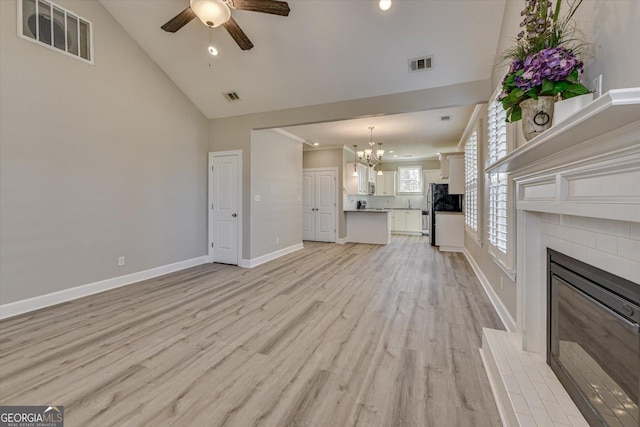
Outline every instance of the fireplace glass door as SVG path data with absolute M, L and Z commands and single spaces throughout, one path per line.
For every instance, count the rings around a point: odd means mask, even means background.
M 580 409 L 591 425 L 624 426 L 640 426 L 638 411 L 640 384 L 640 339 L 637 321 L 625 315 L 627 310 L 638 310 L 635 305 L 577 275 L 569 273 L 562 275 L 567 281 L 555 274 L 551 274 L 551 312 L 550 363 Z

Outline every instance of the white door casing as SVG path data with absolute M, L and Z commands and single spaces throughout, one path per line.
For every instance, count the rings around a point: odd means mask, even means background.
M 315 208 L 314 204 L 316 197 L 315 172 L 303 172 L 303 186 L 302 207 L 302 211 L 303 219 L 302 217 L 303 231 L 303 240 L 315 240 L 316 233 Z
M 337 204 L 337 168 L 324 170 L 303 170 L 303 240 L 330 242 L 336 242 Z
M 210 190 L 209 194 L 210 200 L 209 206 L 210 210 L 209 221 L 209 257 L 212 262 L 231 264 L 237 265 L 241 256 L 241 218 L 240 213 L 241 209 L 241 152 L 224 152 L 210 153 L 209 164 L 210 179 L 209 184 Z

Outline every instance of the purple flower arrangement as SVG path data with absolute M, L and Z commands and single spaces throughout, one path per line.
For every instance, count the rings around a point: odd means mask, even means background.
M 520 103 L 529 98 L 538 99 L 539 96 L 556 96 L 565 99 L 584 94 L 589 91 L 580 83 L 583 71 L 583 62 L 579 60 L 574 49 L 570 48 L 574 41 L 566 36 L 572 29 L 570 25 L 572 16 L 583 0 L 575 0 L 569 4 L 569 13 L 563 20 L 558 19 L 562 0 L 557 0 L 555 12 L 550 11 L 553 5 L 550 0 L 525 0 L 526 6 L 522 12 L 523 20 L 520 26 L 525 28 L 518 36 L 516 46 L 505 53 L 505 58 L 511 60 L 510 68 L 502 83 L 502 92 L 498 98 L 507 112 L 507 121 L 513 122 L 522 119 Z

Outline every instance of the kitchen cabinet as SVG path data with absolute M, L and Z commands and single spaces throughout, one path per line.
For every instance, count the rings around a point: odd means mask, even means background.
M 344 178 L 346 189 L 348 195 L 368 195 L 368 166 L 356 162 L 356 169 L 358 176 L 353 176 L 354 168 L 354 163 L 346 163 L 344 173 Z
M 436 221 L 435 225 L 436 229 L 436 245 L 440 247 L 440 251 L 463 252 L 464 244 L 464 214 L 459 212 L 436 212 Z
M 464 162 L 464 154 L 459 154 L 455 155 L 449 155 L 449 194 L 465 194 Z
M 414 234 L 421 234 L 421 210 L 415 209 L 410 210 L 400 209 L 396 209 L 392 224 L 394 232 Z
M 449 194 L 464 194 L 465 190 L 464 167 L 464 153 L 458 152 L 456 153 L 444 153 L 439 156 L 441 164 L 441 179 L 449 179 Z
M 439 157 L 441 167 L 440 174 L 440 178 L 443 179 L 448 179 L 449 177 L 449 166 L 448 155 L 446 154 L 440 154 Z
M 440 178 L 441 171 L 437 169 L 435 170 L 427 170 L 423 171 L 424 193 L 426 195 L 428 195 L 430 183 L 447 183 L 447 180 Z
M 395 192 L 396 172 L 390 171 L 392 172 L 385 172 L 381 175 L 376 175 L 376 189 L 375 196 L 395 196 Z
M 374 168 L 375 167 L 369 167 L 367 177 L 368 175 L 368 182 L 370 182 L 375 184 L 376 182 L 377 173 Z

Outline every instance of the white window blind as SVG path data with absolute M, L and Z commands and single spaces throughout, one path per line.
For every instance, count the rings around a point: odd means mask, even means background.
M 422 193 L 423 189 L 422 176 L 422 166 L 400 166 L 398 169 L 398 193 Z
M 508 224 L 508 214 L 507 210 L 508 198 L 508 192 L 507 175 L 503 173 L 498 173 L 494 172 L 489 174 L 488 238 L 490 243 L 503 253 L 507 254 Z M 506 155 L 507 151 L 506 124 L 506 113 L 502 106 L 499 102 L 492 102 L 489 106 L 488 129 L 488 155 L 490 164 L 494 163 Z
M 465 223 L 470 229 L 476 232 L 478 231 L 478 149 L 478 144 L 477 131 L 474 131 L 465 144 Z

